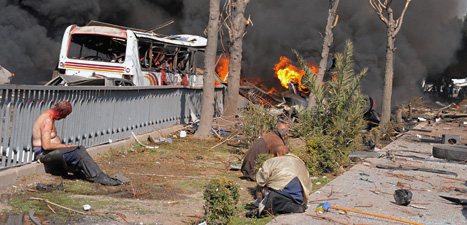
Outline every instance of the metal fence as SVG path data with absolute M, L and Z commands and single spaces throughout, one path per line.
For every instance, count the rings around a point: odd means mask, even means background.
M 132 136 L 132 132 L 139 134 L 152 131 L 179 123 L 185 124 L 191 121 L 193 115 L 199 118 L 201 110 L 202 89 L 188 88 L 158 87 L 65 87 L 0 85 L 1 98 L 0 103 L 1 108 L 0 115 L 0 148 L 1 162 L 0 169 L 16 166 L 29 163 L 33 160 L 32 137 L 32 127 L 40 113 L 51 108 L 59 101 L 66 100 L 70 102 L 73 108 L 71 113 L 66 119 L 56 121 L 57 134 L 65 144 L 74 144 L 89 147 L 124 139 Z M 216 88 L 216 112 L 222 111 L 224 99 L 224 88 Z

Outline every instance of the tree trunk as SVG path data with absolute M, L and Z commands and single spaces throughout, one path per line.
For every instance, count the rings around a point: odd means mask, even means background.
M 329 9 L 327 23 L 325 30 L 325 36 L 323 41 L 323 45 L 322 49 L 321 58 L 319 65 L 319 69 L 316 81 L 316 85 L 321 85 L 326 71 L 330 47 L 332 46 L 333 42 L 333 34 L 334 22 L 336 19 L 336 13 L 338 5 L 340 0 L 333 0 L 335 1 L 330 0 L 329 4 Z M 311 92 L 308 101 L 307 109 L 310 110 L 316 106 L 316 98 Z
M 217 50 L 218 36 L 219 19 L 220 11 L 219 9 L 220 5 L 220 0 L 210 0 L 209 19 L 207 30 L 208 36 L 207 44 L 204 61 L 206 73 L 203 78 L 203 87 L 202 108 L 199 127 L 197 131 L 194 136 L 197 137 L 206 138 L 210 136 L 210 132 L 212 127 L 212 123 L 214 112 L 214 108 L 215 86 L 214 79 L 216 55 Z
M 395 40 L 396 36 L 400 30 L 402 25 L 404 16 L 409 5 L 412 0 L 407 0 L 404 8 L 399 18 L 395 20 L 393 11 L 391 7 L 392 0 L 388 1 L 373 0 L 369 0 L 370 4 L 375 11 L 378 15 L 381 20 L 387 27 L 387 44 L 386 55 L 385 76 L 383 92 L 382 99 L 382 114 L 381 118 L 380 125 L 383 126 L 390 121 L 391 111 L 391 105 L 394 70 L 394 64 Z M 387 18 L 386 16 L 384 12 L 387 12 Z
M 384 85 L 382 99 L 382 110 L 381 123 L 382 127 L 383 125 L 390 121 L 391 109 L 391 104 L 392 92 L 393 82 L 394 54 L 395 49 L 394 46 L 394 39 L 392 34 L 391 25 L 389 28 L 388 26 L 387 41 L 386 57 L 385 74 Z
M 228 84 L 227 103 L 225 110 L 222 117 L 232 117 L 236 115 L 237 111 L 237 107 L 239 95 L 240 81 L 241 66 L 242 58 L 242 43 L 245 30 L 246 26 L 246 20 L 244 16 L 245 9 L 249 1 L 250 0 L 239 0 L 234 2 L 236 3 L 235 7 L 236 7 L 233 11 L 235 15 L 233 19 L 232 34 L 230 38 L 230 41 L 232 44 L 229 49 L 230 53 L 229 78 Z

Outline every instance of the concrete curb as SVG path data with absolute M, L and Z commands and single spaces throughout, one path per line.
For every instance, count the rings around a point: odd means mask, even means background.
M 33 163 L 7 169 L 0 172 L 0 188 L 2 188 L 14 184 L 16 180 L 28 175 L 35 174 L 45 174 L 45 169 L 43 164 L 35 162 Z M 107 151 L 112 148 L 117 148 L 123 146 L 127 146 L 135 142 L 134 138 L 128 138 L 117 142 L 101 145 L 88 148 L 87 150 L 91 156 L 103 153 Z M 177 131 L 183 129 L 184 125 L 176 125 L 156 131 L 144 134 L 137 135 L 138 140 L 146 140 L 149 136 L 156 137 L 160 137 Z

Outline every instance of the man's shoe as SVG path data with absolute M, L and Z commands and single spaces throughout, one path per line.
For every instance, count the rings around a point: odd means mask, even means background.
M 103 173 L 102 173 L 97 176 L 97 177 L 93 179 L 94 183 L 98 183 L 103 185 L 114 186 L 122 185 L 123 183 L 119 180 L 111 177 Z
M 256 209 L 249 211 L 246 212 L 245 216 L 248 218 L 257 218 L 258 216 L 258 210 Z

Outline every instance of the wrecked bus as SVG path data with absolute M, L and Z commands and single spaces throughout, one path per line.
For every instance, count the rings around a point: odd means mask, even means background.
M 133 84 L 137 86 L 157 86 L 168 85 L 198 87 L 202 86 L 202 78 L 198 73 L 196 65 L 200 58 L 199 53 L 203 53 L 207 42 L 206 38 L 193 35 L 166 35 L 156 34 L 151 31 L 147 31 L 119 26 L 95 21 L 92 21 L 85 26 L 70 25 L 66 30 L 62 41 L 58 65 L 51 80 L 45 85 L 65 85 L 82 84 L 116 86 L 127 86 Z

